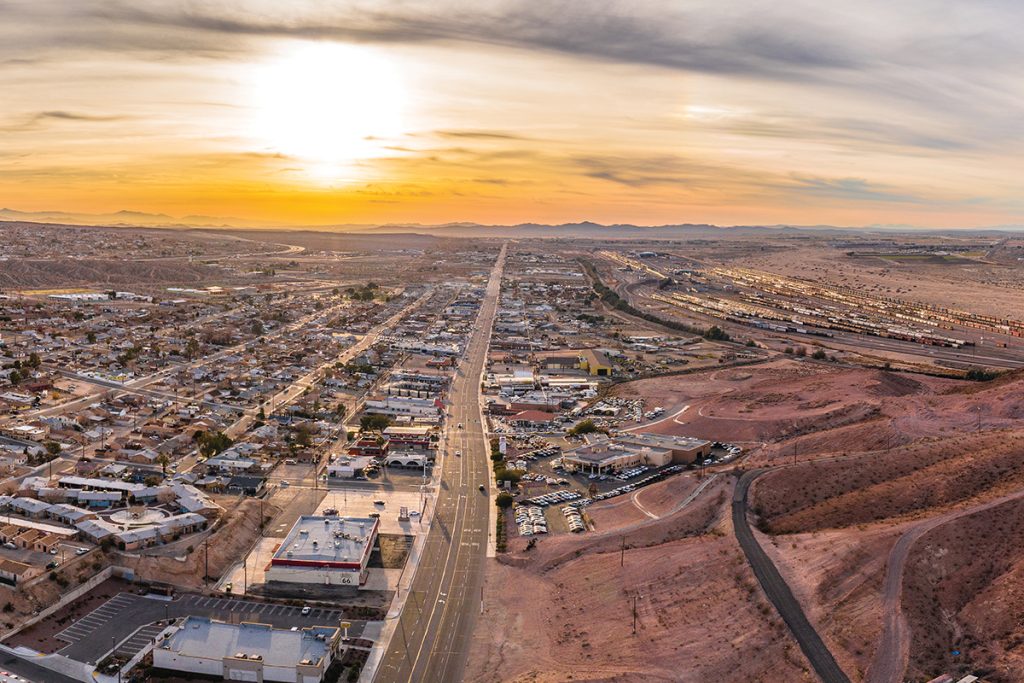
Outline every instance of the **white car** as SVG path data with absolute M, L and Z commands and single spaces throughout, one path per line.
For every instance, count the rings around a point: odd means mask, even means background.
M 308 616 L 311 612 L 311 608 L 308 606 L 304 606 L 301 611 L 302 616 Z

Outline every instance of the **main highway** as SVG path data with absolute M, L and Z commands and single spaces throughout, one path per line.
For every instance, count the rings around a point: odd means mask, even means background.
M 462 680 L 472 627 L 481 607 L 480 599 L 487 544 L 490 507 L 489 447 L 481 417 L 479 389 L 498 299 L 506 252 L 503 245 L 491 274 L 475 326 L 453 383 L 448 430 L 448 453 L 440 460 L 442 469 L 436 506 L 412 584 L 396 627 L 378 668 L 374 681 L 378 683 L 456 682 Z M 461 458 L 453 454 L 461 449 Z

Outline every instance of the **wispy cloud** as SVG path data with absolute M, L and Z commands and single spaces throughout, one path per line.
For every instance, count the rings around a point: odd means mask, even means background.
M 21 117 L 17 120 L 6 125 L 0 125 L 0 131 L 9 132 L 29 131 L 41 128 L 51 122 L 71 122 L 94 123 L 104 123 L 124 120 L 126 117 L 114 115 L 98 115 L 60 110 L 52 110 L 38 112 Z

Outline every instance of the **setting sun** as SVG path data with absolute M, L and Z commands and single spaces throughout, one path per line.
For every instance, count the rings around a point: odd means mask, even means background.
M 345 181 L 354 175 L 353 168 L 359 161 L 379 156 L 388 140 L 401 133 L 404 91 L 400 78 L 391 64 L 377 53 L 359 47 L 320 43 L 304 45 L 258 68 L 253 77 L 253 137 L 265 150 L 295 158 L 302 164 L 302 170 L 310 176 L 323 181 Z

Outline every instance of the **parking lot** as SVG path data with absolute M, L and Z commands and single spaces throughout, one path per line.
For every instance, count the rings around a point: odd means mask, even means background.
M 379 533 L 390 534 L 415 535 L 426 530 L 424 525 L 420 524 L 418 514 L 421 509 L 422 498 L 418 487 L 409 486 L 400 489 L 360 488 L 355 487 L 338 489 L 333 488 L 327 493 L 317 508 L 315 514 L 324 514 L 324 510 L 331 509 L 336 510 L 339 515 L 345 517 L 366 517 L 378 514 L 380 521 Z M 400 509 L 403 505 L 410 513 L 410 518 L 406 521 L 398 520 Z M 433 493 L 426 493 L 428 499 L 433 499 Z M 384 501 L 382 506 L 375 501 Z
M 169 619 L 191 616 L 201 616 L 234 623 L 247 622 L 269 623 L 278 628 L 304 627 L 322 625 L 336 625 L 346 617 L 341 609 L 310 606 L 309 614 L 302 614 L 303 607 L 227 597 L 216 597 L 194 594 L 182 594 L 172 599 L 119 592 L 49 638 L 46 634 L 55 630 L 46 623 L 58 617 L 52 616 L 20 634 L 7 645 L 19 644 L 44 652 L 58 651 L 63 655 L 82 662 L 97 663 L 116 645 L 117 653 L 130 657 L 146 646 L 162 629 Z M 350 637 L 360 637 L 367 622 L 351 620 Z
M 639 464 L 621 471 L 597 475 L 579 472 L 568 472 L 560 467 L 561 450 L 534 436 L 526 446 L 507 457 L 510 467 L 527 471 L 520 483 L 522 492 L 516 497 L 515 525 L 519 536 L 530 536 L 566 532 L 584 533 L 587 527 L 580 511 L 590 503 L 631 493 L 639 488 L 685 470 L 686 466 L 677 464 L 659 468 Z M 728 451 L 729 444 L 718 444 L 713 450 L 714 464 L 728 462 L 739 454 L 739 449 Z

